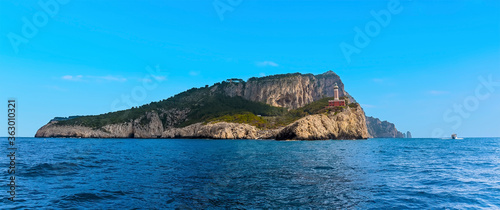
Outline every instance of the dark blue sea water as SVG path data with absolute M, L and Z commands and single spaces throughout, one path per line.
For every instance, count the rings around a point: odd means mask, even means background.
M 476 208 L 500 208 L 500 138 L 468 138 L 461 140 L 423 139 L 375 139 L 352 141 L 289 141 L 235 140 L 87 139 L 48 139 L 18 138 L 17 165 L 17 202 L 7 201 L 7 138 L 0 138 L 1 143 L 0 170 L 0 204 L 2 208 L 36 209 L 45 208 L 133 209 L 154 208 L 305 208 L 309 207 L 328 208 L 384 209 L 390 207 L 398 209 L 447 208 L 453 209 Z

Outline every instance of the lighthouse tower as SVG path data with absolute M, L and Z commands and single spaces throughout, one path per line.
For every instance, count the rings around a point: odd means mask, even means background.
M 334 100 L 337 101 L 339 100 L 338 86 L 337 83 L 335 83 L 334 88 Z

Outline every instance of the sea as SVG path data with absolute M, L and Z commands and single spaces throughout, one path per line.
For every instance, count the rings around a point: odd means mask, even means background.
M 0 209 L 223 209 L 227 208 L 244 209 L 303 209 L 307 208 L 318 209 L 500 209 L 500 138 L 428 139 L 384 139 L 307 141 L 241 140 L 168 139 L 87 139 L 65 138 L 17 138 L 15 166 L 15 201 L 9 200 L 10 180 L 7 138 L 0 138 Z

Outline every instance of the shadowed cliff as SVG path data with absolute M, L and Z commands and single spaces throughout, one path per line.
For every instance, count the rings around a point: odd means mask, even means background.
M 386 121 L 381 121 L 380 119 L 372 117 L 366 117 L 367 128 L 371 138 L 404 138 L 404 136 L 401 132 L 397 130 L 394 124 Z

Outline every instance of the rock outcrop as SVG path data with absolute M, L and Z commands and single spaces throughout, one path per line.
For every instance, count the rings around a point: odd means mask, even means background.
M 109 124 L 100 128 L 96 128 L 74 125 L 69 126 L 67 125 L 58 125 L 59 121 L 52 121 L 38 130 L 34 137 L 65 137 L 88 138 L 157 138 L 161 137 L 163 130 L 163 126 L 156 112 L 150 112 L 144 116 L 131 122 L 115 124 Z M 145 124 L 141 122 L 145 118 L 147 118 L 149 123 Z
M 58 121 L 52 121 L 45 125 L 38 130 L 35 137 L 70 137 L 93 138 L 114 138 L 112 137 L 118 138 L 118 136 L 115 136 L 102 130 L 89 128 L 90 127 L 78 126 L 61 126 L 57 125 Z
M 326 114 L 319 114 L 307 116 L 298 120 L 282 129 L 276 136 L 275 138 L 280 140 L 285 139 L 312 140 L 321 139 L 319 140 L 332 139 L 365 139 L 369 137 L 368 130 L 367 132 L 364 113 L 360 106 L 356 108 L 351 108 L 347 107 L 344 111 L 336 114 L 333 112 Z
M 404 138 L 404 137 L 403 133 L 399 132 L 396 128 L 394 124 L 386 121 L 381 121 L 380 119 L 372 117 L 366 117 L 366 120 L 367 128 L 371 138 Z
M 196 138 L 219 139 L 258 139 L 257 133 L 258 129 L 254 126 L 246 124 L 231 123 L 223 122 L 219 122 L 217 123 L 212 123 L 206 124 L 198 123 L 194 124 L 181 128 L 171 128 L 164 131 L 161 137 L 164 138 Z

